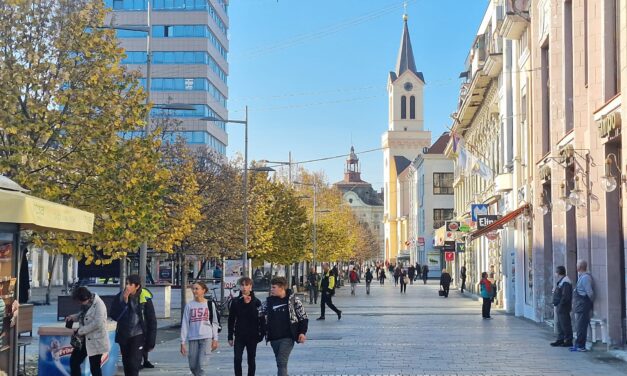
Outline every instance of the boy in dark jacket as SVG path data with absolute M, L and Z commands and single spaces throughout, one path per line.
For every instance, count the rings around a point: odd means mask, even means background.
M 308 327 L 308 319 L 302 303 L 287 287 L 287 280 L 283 277 L 274 277 L 271 282 L 271 296 L 267 298 L 263 305 L 263 309 L 266 319 L 266 340 L 270 342 L 275 355 L 277 366 L 278 376 L 288 376 L 287 367 L 289 356 L 293 348 L 295 342 L 304 343 L 306 339 L 306 334 Z
M 564 266 L 558 266 L 556 269 L 556 276 L 557 284 L 553 291 L 553 304 L 557 309 L 557 322 L 558 336 L 556 341 L 549 344 L 554 347 L 558 346 L 569 347 L 573 346 L 572 340 L 573 336 L 572 326 L 570 312 L 571 312 L 572 296 L 572 283 L 566 274 L 566 270 Z
M 111 308 L 111 316 L 117 323 L 115 341 L 119 344 L 125 376 L 138 376 L 144 350 L 150 351 L 155 347 L 157 323 L 151 293 L 146 289 L 142 288 L 139 275 L 129 275 L 126 279 L 126 286 L 124 290 L 116 295 Z
M 240 278 L 240 296 L 232 301 L 229 309 L 228 328 L 228 342 L 230 346 L 234 347 L 234 371 L 236 376 L 242 376 L 242 358 L 245 347 L 247 352 L 248 376 L 254 376 L 256 368 L 255 362 L 257 343 L 260 342 L 265 334 L 265 319 L 261 301 L 255 297 L 252 291 L 253 285 L 253 281 L 247 277 Z

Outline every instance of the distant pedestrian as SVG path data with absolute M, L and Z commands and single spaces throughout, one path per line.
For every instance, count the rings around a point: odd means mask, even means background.
M 396 266 L 396 267 L 393 274 L 395 286 L 398 286 L 399 282 L 399 278 L 401 277 L 402 271 L 401 267 L 400 266 Z
M 409 283 L 409 278 L 406 271 L 401 269 L 399 280 L 400 284 L 400 292 L 402 293 L 406 293 L 407 284 Z
M 429 270 L 428 266 L 426 264 L 422 266 L 422 275 L 423 283 L 426 284 L 427 284 L 427 282 Z
M 584 260 L 578 260 L 577 265 L 578 279 L 573 294 L 573 310 L 575 314 L 577 333 L 575 344 L 570 350 L 583 352 L 587 351 L 586 347 L 587 333 L 593 306 L 594 295 L 593 286 L 593 282 L 591 274 L 587 270 L 587 262 Z
M 450 285 L 452 280 L 451 276 L 447 271 L 446 269 L 442 269 L 442 271 L 440 279 L 440 285 L 442 288 L 444 292 L 444 297 L 447 298 L 449 294 Z
M 351 287 L 351 295 L 356 295 L 356 287 L 357 285 L 360 281 L 359 276 L 355 268 L 353 268 L 349 273 L 349 280 Z
M 409 278 L 409 283 L 413 285 L 414 277 L 415 279 L 416 270 L 414 266 L 412 265 L 411 265 L 408 267 L 407 274 Z
M 333 288 L 340 288 L 340 276 L 339 271 L 337 265 L 336 266 L 335 264 L 331 270 L 331 274 L 334 276 L 335 280 L 335 287 Z
M 329 266 L 326 262 L 323 265 L 323 274 L 321 279 L 320 284 L 319 290 L 321 294 L 321 315 L 316 320 L 325 320 L 325 307 L 327 306 L 337 314 L 340 321 L 342 312 L 332 303 L 332 298 L 335 293 L 336 282 L 335 277 L 329 270 Z
M 421 279 L 422 269 L 420 263 L 416 262 L 415 267 L 415 279 L 416 281 L 420 279 Z
M 234 372 L 236 376 L 242 376 L 242 362 L 244 349 L 246 348 L 248 369 L 247 376 L 255 376 L 256 364 L 255 360 L 257 345 L 264 337 L 266 329 L 265 319 L 261 301 L 253 294 L 253 282 L 249 277 L 244 277 L 239 280 L 240 290 L 240 296 L 233 300 L 229 308 L 228 329 L 228 342 L 230 346 L 234 347 Z
M 181 322 L 181 342 L 180 351 L 183 356 L 187 356 L 190 370 L 194 376 L 202 376 L 206 375 L 206 363 L 209 350 L 214 351 L 218 348 L 218 326 L 216 305 L 204 298 L 208 288 L 205 283 L 199 281 L 192 285 L 192 292 L 194 299 L 185 306 Z
M 494 293 L 495 289 L 492 283 L 488 278 L 488 272 L 482 272 L 480 284 L 480 291 L 483 302 L 482 307 L 482 315 L 483 319 L 491 319 L 490 312 L 491 308 L 491 304 L 494 297 Z
M 125 376 L 138 376 L 144 348 L 150 351 L 155 347 L 157 324 L 151 293 L 142 287 L 139 275 L 133 274 L 126 277 L 126 286 L 124 290 L 116 295 L 113 301 L 110 315 L 117 323 L 115 341 L 119 344 Z
M 572 298 L 572 285 L 570 280 L 566 274 L 566 270 L 564 266 L 558 266 L 556 269 L 556 278 L 557 282 L 553 292 L 553 304 L 556 308 L 557 313 L 556 324 L 558 335 L 557 340 L 549 345 L 553 346 L 573 347 L 573 335 L 570 312 L 571 314 Z
M 309 304 L 317 304 L 318 294 L 318 287 L 320 279 L 319 275 L 316 271 L 314 267 L 312 267 L 307 277 L 308 288 L 309 294 Z
M 379 279 L 380 285 L 384 285 L 386 277 L 385 269 L 382 268 L 379 273 L 378 277 Z
M 461 287 L 461 293 L 463 293 L 466 288 L 465 282 L 467 277 L 467 270 L 465 264 L 460 268 Z
M 221 279 L 223 275 L 222 271 L 219 265 L 216 265 L 216 266 L 213 272 L 213 278 L 216 279 Z
M 371 283 L 373 279 L 373 275 L 369 267 L 366 270 L 365 276 L 366 288 L 366 292 L 368 296 L 370 293 L 370 289 Z
M 267 324 L 266 331 L 266 339 L 270 342 L 275 356 L 277 367 L 277 376 L 288 376 L 288 361 L 295 342 L 303 344 L 306 340 L 306 334 L 308 327 L 308 319 L 301 301 L 287 288 L 287 280 L 283 277 L 274 277 L 271 282 L 271 295 L 266 299 L 262 309 L 265 314 Z M 326 268 L 328 273 L 328 265 Z
M 80 304 L 80 312 L 65 318 L 67 323 L 79 322 L 78 329 L 75 329 L 75 334 L 79 336 L 82 347 L 73 349 L 70 359 L 71 376 L 78 376 L 82 375 L 81 366 L 86 357 L 89 357 L 90 371 L 92 376 L 102 376 L 101 363 L 102 355 L 110 352 L 110 347 L 109 338 L 106 327 L 107 323 L 107 310 L 105 305 L 101 298 L 96 294 L 92 294 L 86 287 L 79 287 L 71 294 L 74 301 Z

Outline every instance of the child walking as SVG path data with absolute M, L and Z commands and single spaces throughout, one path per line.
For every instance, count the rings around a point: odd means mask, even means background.
M 202 282 L 197 282 L 193 284 L 192 289 L 194 300 L 185 306 L 181 327 L 181 355 L 188 356 L 189 366 L 191 371 L 194 376 L 202 376 L 206 375 L 205 371 L 206 361 L 209 350 L 214 351 L 218 348 L 218 329 L 217 314 L 214 304 L 207 301 L 204 296 L 208 290 L 206 284 Z

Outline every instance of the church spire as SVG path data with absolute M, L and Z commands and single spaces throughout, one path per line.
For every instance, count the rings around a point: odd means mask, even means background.
M 396 71 L 396 76 L 398 77 L 408 69 L 416 74 L 418 74 L 415 63 L 407 22 L 408 17 L 406 11 L 403 17 L 404 23 L 404 27 L 401 39 L 401 43 L 397 62 Z

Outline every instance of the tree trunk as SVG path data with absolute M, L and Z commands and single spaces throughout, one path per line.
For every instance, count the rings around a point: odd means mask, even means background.
M 188 282 L 187 271 L 187 263 L 185 260 L 185 256 L 181 251 L 178 258 L 179 258 L 181 274 L 181 290 L 180 288 L 181 294 L 181 320 L 182 320 L 184 309 L 187 303 L 186 291 Z
M 48 284 L 46 292 L 45 305 L 50 305 L 50 301 L 51 287 L 52 277 L 55 265 L 56 265 L 57 255 L 52 256 L 52 263 L 49 263 L 48 272 Z

